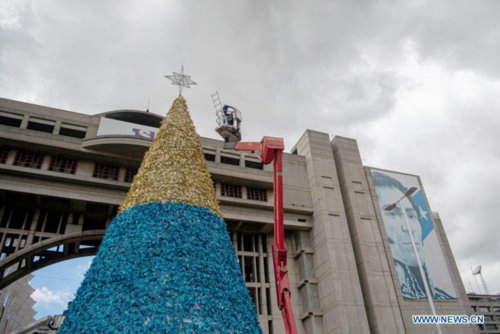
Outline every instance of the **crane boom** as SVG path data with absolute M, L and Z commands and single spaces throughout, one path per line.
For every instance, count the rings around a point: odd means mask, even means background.
M 287 264 L 287 249 L 284 239 L 283 197 L 283 171 L 282 156 L 284 148 L 284 142 L 282 138 L 270 137 L 264 137 L 262 142 L 247 142 L 225 143 L 223 148 L 244 151 L 261 152 L 256 156 L 265 164 L 269 164 L 274 161 L 273 175 L 274 179 L 274 230 L 273 253 L 273 260 L 276 282 L 278 306 L 282 313 L 286 331 L 289 334 L 296 334 L 297 330 L 291 302 L 291 292 Z

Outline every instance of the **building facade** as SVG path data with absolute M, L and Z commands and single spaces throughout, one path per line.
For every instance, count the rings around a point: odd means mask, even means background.
M 475 314 L 482 315 L 484 316 L 484 324 L 477 324 L 480 333 L 483 334 L 500 334 L 500 295 L 485 295 L 470 293 L 468 295 L 472 309 Z
M 29 324 L 35 320 L 34 317 L 37 313 L 33 309 L 35 302 L 31 297 L 34 290 L 29 283 L 33 276 L 28 274 L 7 287 L 0 292 L 0 333 L 9 333 Z
M 381 179 L 395 179 L 394 184 L 409 182 L 420 188 L 421 204 L 411 204 L 421 217 L 420 250 L 425 237 L 426 252 L 439 252 L 439 261 L 432 261 L 434 256 L 427 257 L 426 267 L 438 314 L 473 314 L 440 219 L 432 214 L 419 177 L 375 169 L 363 165 L 356 140 L 336 136 L 331 142 L 328 134 L 307 130 L 289 154 L 283 155 L 285 232 L 294 312 L 300 333 L 395 333 L 436 333 L 435 327 L 413 324 L 411 315 L 431 313 L 425 294 L 418 286 L 420 277 L 402 251 L 399 258 L 395 246 L 399 240 L 390 233 L 399 232 L 402 239 L 409 235 L 404 226 L 393 229 L 392 216 L 381 207 L 378 199 L 385 190 L 395 188 L 380 183 Z M 6 258 L 0 262 L 0 289 L 41 267 L 72 258 L 95 254 L 107 227 L 124 198 L 143 157 L 159 127 L 162 116 L 137 110 L 119 110 L 93 115 L 87 115 L 0 98 L 0 252 Z M 240 266 L 264 333 L 285 333 L 277 303 L 272 261 L 273 221 L 273 185 L 272 166 L 264 165 L 250 154 L 224 150 L 222 141 L 200 138 L 223 215 L 231 235 Z M 443 333 L 477 333 L 477 328 L 471 325 L 443 325 Z M 404 285 L 413 279 L 413 290 Z M 432 238 L 434 250 L 426 249 Z M 8 272 L 10 266 L 18 270 Z

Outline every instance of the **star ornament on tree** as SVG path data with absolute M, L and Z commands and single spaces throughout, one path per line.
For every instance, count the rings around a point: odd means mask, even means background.
M 184 70 L 182 65 L 181 69 L 181 73 L 179 73 L 173 72 L 173 75 L 169 75 L 165 76 L 167 78 L 172 81 L 172 85 L 178 85 L 179 87 L 179 96 L 181 96 L 183 87 L 190 88 L 190 85 L 197 85 L 194 81 L 190 79 L 191 77 L 187 75 L 184 74 Z

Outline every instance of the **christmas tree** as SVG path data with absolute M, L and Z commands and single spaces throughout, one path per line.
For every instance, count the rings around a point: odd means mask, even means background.
M 241 273 L 227 229 L 222 217 L 199 138 L 189 114 L 185 99 L 180 96 L 173 103 L 140 167 L 127 196 L 117 216 L 110 224 L 99 250 L 78 291 L 59 333 L 261 333 L 258 319 Z

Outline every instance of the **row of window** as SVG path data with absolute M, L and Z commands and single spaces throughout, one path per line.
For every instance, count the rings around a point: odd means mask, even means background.
M 478 325 L 480 330 L 497 330 L 499 329 L 497 325 L 492 324 L 488 324 L 482 325 L 484 324 L 480 324 Z
M 48 133 L 53 133 L 55 128 L 55 121 L 33 117 L 30 117 L 28 122 L 27 129 L 37 131 Z M 62 123 L 58 134 L 64 136 L 82 139 L 86 137 L 86 128 L 76 125 Z M 21 126 L 23 115 L 15 114 L 11 114 L 13 117 L 9 117 L 7 113 L 3 112 L 0 116 L 0 125 L 4 125 L 18 128 Z
M 41 169 L 45 155 L 41 153 L 17 150 L 13 165 L 23 167 L 37 169 Z M 54 156 L 51 159 L 48 170 L 51 171 L 69 174 L 76 174 L 78 162 L 76 159 L 63 158 Z M 120 167 L 100 163 L 96 163 L 93 172 L 92 176 L 96 178 L 118 181 Z M 221 196 L 236 198 L 242 198 L 242 186 L 222 183 L 221 186 Z M 247 199 L 257 201 L 267 202 L 267 190 L 258 188 L 247 187 Z M 124 182 L 132 182 L 134 177 L 137 173 L 137 170 L 127 168 L 125 172 Z M 5 164 L 8 156 L 10 149 L 6 147 L 0 147 L 0 163 Z
M 495 316 L 491 315 L 484 315 L 484 320 L 488 322 L 493 321 L 500 321 L 500 316 L 497 316 L 495 320 Z
M 240 166 L 240 159 L 238 158 L 234 158 L 223 156 L 221 156 L 220 162 L 223 164 L 233 165 L 236 166 Z M 249 160 L 245 160 L 245 166 L 246 168 L 250 168 L 262 170 L 264 169 L 264 167 L 263 163 Z M 204 154 L 206 161 L 208 161 L 215 162 L 216 158 L 215 154 L 210 153 L 206 153 Z
M 27 125 L 27 129 L 37 131 L 48 133 L 54 133 L 55 123 L 53 120 L 49 120 L 33 117 L 31 117 Z M 62 123 L 59 131 L 59 135 L 82 139 L 86 137 L 86 130 L 82 127 L 64 123 Z M 12 114 L 12 117 L 7 117 L 5 111 L 0 117 L 0 124 L 15 127 L 20 127 L 22 122 L 23 115 Z M 240 166 L 240 159 L 223 156 L 221 156 L 221 164 L 226 164 Z M 261 162 L 246 160 L 245 163 L 245 167 L 263 170 L 264 168 Z M 215 154 L 205 153 L 205 157 L 207 161 L 215 161 Z
M 475 307 L 477 306 L 472 306 L 472 308 L 474 311 L 475 312 L 485 313 L 496 312 L 500 312 L 500 307 L 487 307 L 483 306 Z
M 37 169 L 41 169 L 45 155 L 46 154 L 18 150 L 14 159 L 13 165 L 16 166 Z M 69 174 L 76 174 L 78 163 L 77 159 L 62 158 L 53 156 L 51 159 L 48 170 L 51 171 Z M 96 163 L 94 167 L 93 174 L 92 176 L 96 178 L 107 179 L 117 181 L 119 180 L 119 173 L 120 167 Z M 0 147 L 0 163 L 5 165 L 10 150 L 8 147 Z M 126 168 L 124 182 L 132 182 L 133 178 L 136 174 L 138 170 Z
M 221 196 L 227 197 L 238 198 L 242 198 L 242 186 L 222 183 L 221 186 Z M 267 202 L 267 189 L 261 189 L 257 188 L 247 187 L 247 199 L 251 200 Z

